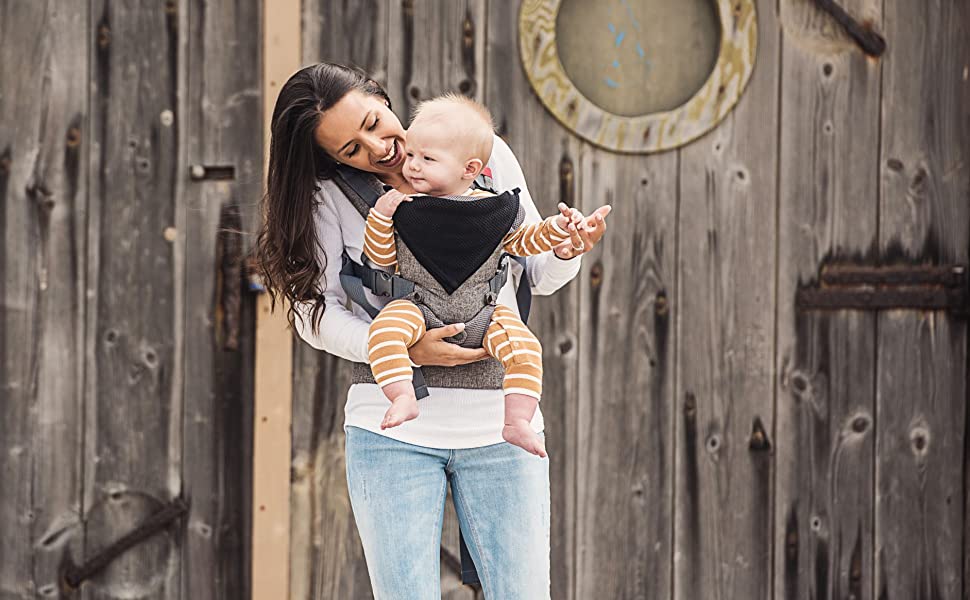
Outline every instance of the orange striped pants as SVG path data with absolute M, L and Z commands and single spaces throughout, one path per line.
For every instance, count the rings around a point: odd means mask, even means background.
M 411 380 L 413 375 L 412 366 L 407 349 L 421 339 L 426 332 L 424 315 L 415 304 L 407 300 L 399 299 L 391 302 L 379 313 L 370 326 L 368 342 L 369 362 L 376 381 L 381 387 L 397 381 Z M 512 310 L 502 305 L 497 305 L 483 341 L 483 346 L 487 353 L 501 362 L 505 370 L 503 389 L 506 394 L 519 393 L 539 399 L 541 395 L 542 375 L 541 346 L 538 340 Z

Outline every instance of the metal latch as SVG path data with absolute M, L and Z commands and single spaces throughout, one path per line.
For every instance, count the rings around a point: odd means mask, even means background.
M 871 266 L 852 264 L 830 264 L 822 267 L 818 285 L 799 288 L 796 293 L 796 308 L 800 310 L 836 310 L 841 309 L 874 310 L 899 309 L 942 310 L 966 317 L 970 308 L 970 295 L 968 291 L 967 269 L 965 265 L 909 265 Z
M 101 550 L 81 566 L 75 566 L 69 560 L 63 565 L 61 579 L 62 583 L 68 590 L 78 588 L 82 582 L 96 574 L 105 568 L 121 554 L 165 528 L 170 523 L 182 516 L 188 511 L 188 506 L 181 498 L 177 498 L 153 514 L 135 529 Z
M 235 179 L 235 167 L 232 165 L 211 165 L 193 164 L 190 168 L 190 175 L 191 179 L 196 181 L 209 180 L 231 180 Z

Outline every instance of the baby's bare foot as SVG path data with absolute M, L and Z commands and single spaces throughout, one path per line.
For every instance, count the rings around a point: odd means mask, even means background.
M 543 440 L 538 434 L 533 431 L 528 421 L 524 420 L 517 420 L 504 426 L 502 432 L 502 436 L 504 440 L 542 458 L 547 456 Z
M 397 426 L 418 416 L 419 412 L 417 400 L 414 394 L 405 394 L 395 398 L 386 412 L 381 424 L 381 430 Z

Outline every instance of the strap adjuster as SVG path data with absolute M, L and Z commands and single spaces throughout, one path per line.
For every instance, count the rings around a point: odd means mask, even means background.
M 374 295 L 382 297 L 393 297 L 393 279 L 391 274 L 377 269 L 371 271 L 372 275 L 369 287 Z

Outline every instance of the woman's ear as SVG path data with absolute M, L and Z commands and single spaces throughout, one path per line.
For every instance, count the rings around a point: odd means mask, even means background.
M 466 161 L 463 176 L 462 174 L 462 179 L 470 181 L 474 180 L 480 173 L 484 167 L 484 163 L 480 159 L 474 158 Z

